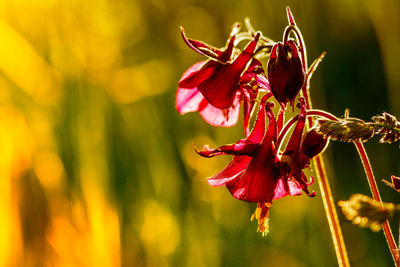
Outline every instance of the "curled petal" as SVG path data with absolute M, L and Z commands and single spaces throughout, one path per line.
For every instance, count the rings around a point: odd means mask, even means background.
M 307 178 L 303 172 L 304 171 L 298 171 L 293 174 L 293 178 L 298 182 L 301 187 L 301 188 L 307 195 L 311 197 L 315 197 L 316 196 L 316 192 L 314 191 L 310 192 L 308 189 L 308 185 L 309 186 L 314 182 L 314 178 L 311 177 L 310 182 L 307 181 Z
M 234 156 L 232 161 L 228 164 L 228 166 L 219 173 L 215 175 L 212 177 L 208 178 L 208 183 L 212 186 L 222 186 L 226 185 L 226 183 L 236 178 L 237 177 L 244 171 L 251 159 L 251 157 L 247 156 Z
M 221 57 L 222 52 L 218 49 L 212 46 L 202 42 L 195 40 L 187 38 L 184 32 L 184 30 L 182 26 L 181 29 L 181 34 L 183 39 L 188 46 L 198 53 L 207 57 L 217 60 Z
M 219 155 L 243 155 L 254 156 L 257 152 L 259 148 L 259 144 L 253 143 L 246 143 L 247 140 L 243 139 L 241 140 L 235 144 L 229 145 L 225 145 L 215 149 L 211 149 L 206 146 L 205 145 L 204 150 L 200 151 L 195 148 L 196 152 L 200 155 L 204 157 L 213 157 Z

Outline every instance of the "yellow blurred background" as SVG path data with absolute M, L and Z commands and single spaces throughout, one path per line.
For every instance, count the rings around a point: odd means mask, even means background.
M 202 159 L 193 152 L 192 143 L 199 147 L 206 143 L 215 146 L 233 142 L 242 137 L 240 126 L 228 129 L 217 129 L 205 124 L 198 114 L 179 115 L 174 108 L 174 98 L 178 80 L 185 69 L 202 58 L 188 48 L 180 38 L 179 25 L 184 26 L 188 36 L 222 47 L 233 23 L 250 17 L 256 29 L 278 41 L 286 24 L 285 7 L 290 6 L 308 45 L 310 60 L 327 50 L 327 56 L 315 76 L 312 92 L 315 107 L 324 108 L 339 116 L 349 107 L 352 115 L 366 119 L 385 110 L 399 116 L 400 82 L 400 3 L 394 0 L 383 1 L 273 1 L 119 0 L 115 1 L 97 0 L 0 0 L 0 178 L 0 266 L 208 266 L 337 266 L 325 216 L 320 198 L 290 197 L 275 202 L 271 214 L 271 233 L 265 238 L 256 232 L 256 223 L 249 221 L 254 205 L 233 199 L 225 189 L 209 187 L 205 178 L 217 172 L 229 161 L 229 157 Z M 350 144 L 335 144 L 327 151 L 329 171 L 335 199 L 346 199 L 353 193 L 369 193 L 356 152 Z M 391 260 L 383 235 L 353 226 L 340 215 L 352 266 L 390 266 Z M 379 178 L 389 178 L 391 173 L 399 176 L 398 147 L 371 142 L 367 147 L 375 157 L 371 159 Z M 382 187 L 385 201 L 396 201 L 399 197 Z

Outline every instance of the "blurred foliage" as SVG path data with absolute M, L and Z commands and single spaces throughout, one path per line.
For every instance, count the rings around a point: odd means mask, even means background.
M 241 1 L 151 0 L 147 1 L 67 0 L 0 0 L 0 173 L 3 180 L 0 189 L 0 266 L 296 266 L 337 266 L 326 219 L 320 198 L 292 197 L 276 201 L 270 215 L 271 233 L 265 238 L 256 232 L 257 225 L 249 220 L 255 206 L 233 199 L 224 188 L 210 188 L 205 179 L 223 167 L 230 158 L 202 159 L 193 152 L 192 143 L 200 147 L 206 143 L 214 146 L 236 141 L 242 134 L 240 126 L 228 129 L 215 129 L 205 124 L 197 113 L 180 117 L 173 106 L 177 82 L 184 70 L 200 58 L 184 44 L 180 37 L 179 26 L 184 26 L 188 36 L 219 46 L 223 45 L 233 22 L 249 17 L 256 28 L 272 39 L 279 40 L 286 24 L 285 5 L 290 6 L 306 39 L 310 60 L 327 50 L 327 55 L 312 81 L 312 93 L 315 107 L 326 109 L 339 116 L 349 107 L 352 116 L 366 119 L 385 110 L 400 116 L 400 79 L 398 75 L 400 52 L 400 3 L 394 0 L 382 1 L 272 1 Z M 346 199 L 353 193 L 369 194 L 361 164 L 352 145 L 334 143 L 326 153 L 329 160 L 329 169 L 335 200 Z M 388 266 L 392 263 L 383 235 L 353 226 L 340 217 L 352 266 Z M 376 143 L 366 145 L 378 178 L 387 178 L 400 172 L 397 147 Z M 382 188 L 385 201 L 398 201 L 393 190 Z

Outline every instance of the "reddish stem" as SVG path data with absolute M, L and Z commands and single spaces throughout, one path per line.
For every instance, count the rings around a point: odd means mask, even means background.
M 362 161 L 369 185 L 374 199 L 380 202 L 382 202 L 376 182 L 376 181 L 369 159 L 364 146 L 362 142 L 356 141 L 358 142 L 354 142 L 355 145 Z M 388 220 L 381 224 L 392 256 L 396 266 L 400 266 L 399 260 L 398 249 L 393 236 Z M 311 114 L 327 118 L 327 119 L 332 120 L 339 121 L 336 117 L 324 111 L 315 110 L 306 114 L 311 116 Z
M 365 149 L 364 145 L 360 142 L 354 142 L 355 145 L 358 151 L 363 164 L 364 168 L 370 188 L 374 199 L 380 202 L 382 202 L 376 182 L 372 168 Z M 398 249 L 393 237 L 392 232 L 388 220 L 381 224 L 392 256 L 395 264 L 395 266 L 400 266 L 399 260 Z

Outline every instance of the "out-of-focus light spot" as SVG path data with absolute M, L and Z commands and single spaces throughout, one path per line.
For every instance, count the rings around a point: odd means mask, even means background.
M 18 111 L 12 107 L 8 106 L 3 106 L 5 107 L 0 108 L 0 116 L 1 120 L 0 127 L 0 131 L 5 139 L 9 140 L 0 142 L 0 151 L 7 150 L 12 151 L 12 166 L 12 177 L 17 177 L 19 173 L 25 170 L 31 166 L 32 155 L 34 152 L 34 148 L 33 141 L 31 133 L 27 127 L 25 119 L 23 115 Z M 0 155 L 0 162 L 1 158 L 6 155 Z
M 141 65 L 116 71 L 111 79 L 111 83 L 109 86 L 110 93 L 116 102 L 123 103 L 130 103 L 146 97 L 156 95 L 166 91 L 169 87 L 173 70 L 169 62 L 162 60 L 151 60 Z
M 57 102 L 61 92 L 58 81 L 59 76 L 35 51 L 25 39 L 11 27 L 1 19 L 0 21 L 0 36 L 2 36 L 2 40 L 0 43 L 0 69 L 17 85 L 38 102 L 48 104 L 53 104 Z
M 165 208 L 161 206 L 154 201 L 149 201 L 146 206 L 144 210 L 144 221 L 140 231 L 140 236 L 141 238 L 149 249 L 155 249 L 158 253 L 162 255 L 166 255 L 170 254 L 175 251 L 180 239 L 180 234 L 178 226 L 172 214 Z
M 61 187 L 63 180 L 62 180 L 64 172 L 64 168 L 62 163 L 58 155 L 53 152 L 49 151 L 45 151 L 37 154 L 34 159 L 33 166 L 35 172 L 42 185 L 46 188 L 50 189 L 57 189 Z

